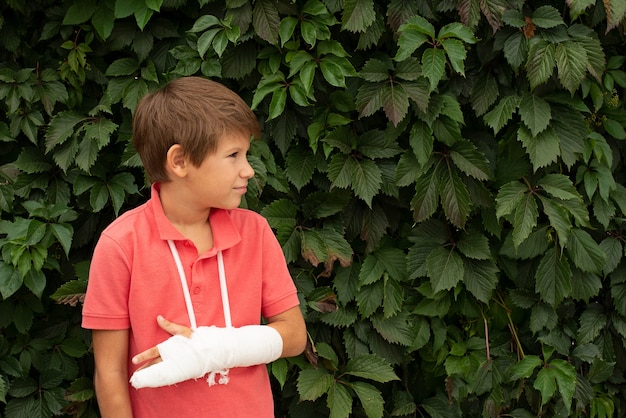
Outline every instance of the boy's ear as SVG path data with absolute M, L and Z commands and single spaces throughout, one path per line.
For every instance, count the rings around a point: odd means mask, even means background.
M 182 147 L 180 144 L 173 144 L 169 149 L 166 156 L 165 166 L 167 173 L 177 177 L 182 177 L 186 176 L 187 172 L 187 162 L 184 155 Z

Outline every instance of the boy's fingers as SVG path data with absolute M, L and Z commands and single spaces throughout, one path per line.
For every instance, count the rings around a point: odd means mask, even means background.
M 160 327 L 167 332 L 172 335 L 181 335 L 188 338 L 192 335 L 192 331 L 189 327 L 171 322 L 160 315 L 157 317 L 157 321 Z
M 142 352 L 138 354 L 132 358 L 133 365 L 134 364 L 140 364 L 148 360 L 159 359 L 160 359 L 160 354 L 157 347 L 156 346 Z

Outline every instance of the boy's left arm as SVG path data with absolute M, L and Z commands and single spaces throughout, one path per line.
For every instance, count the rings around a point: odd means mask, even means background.
M 305 348 L 307 340 L 306 325 L 299 306 L 295 306 L 289 310 L 266 319 L 269 326 L 277 330 L 281 336 L 283 341 L 283 348 L 281 357 L 292 357 L 301 354 Z

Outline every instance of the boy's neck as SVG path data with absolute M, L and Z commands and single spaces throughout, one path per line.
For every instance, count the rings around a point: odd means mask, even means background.
M 179 232 L 195 244 L 200 254 L 213 247 L 212 233 L 209 220 L 210 209 L 198 210 L 190 206 L 180 202 L 186 202 L 182 190 L 171 183 L 161 184 L 161 189 L 159 195 L 162 207 L 165 215 Z

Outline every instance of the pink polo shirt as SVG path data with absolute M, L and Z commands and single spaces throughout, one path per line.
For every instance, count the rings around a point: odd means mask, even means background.
M 225 326 L 220 290 L 216 252 L 222 250 L 233 326 L 260 324 L 261 315 L 267 318 L 281 313 L 299 304 L 295 286 L 289 272 L 280 246 L 266 220 L 257 213 L 242 209 L 229 210 L 213 209 L 209 218 L 214 240 L 214 248 L 199 256 L 193 243 L 186 239 L 170 222 L 164 214 L 158 194 L 158 184 L 153 186 L 151 199 L 141 206 L 123 214 L 104 230 L 96 246 L 91 263 L 88 288 L 83 309 L 82 327 L 89 329 L 130 329 L 129 360 L 129 378 L 137 367 L 130 362 L 131 357 L 171 337 L 157 326 L 156 318 L 159 314 L 176 323 L 190 325 L 178 272 L 167 243 L 168 239 L 174 240 L 185 270 L 191 298 L 198 326 Z M 229 384 L 209 386 L 204 379 L 190 380 L 169 387 L 136 389 L 129 385 L 134 417 L 229 417 L 273 417 L 273 401 L 266 365 L 252 367 L 231 369 Z

